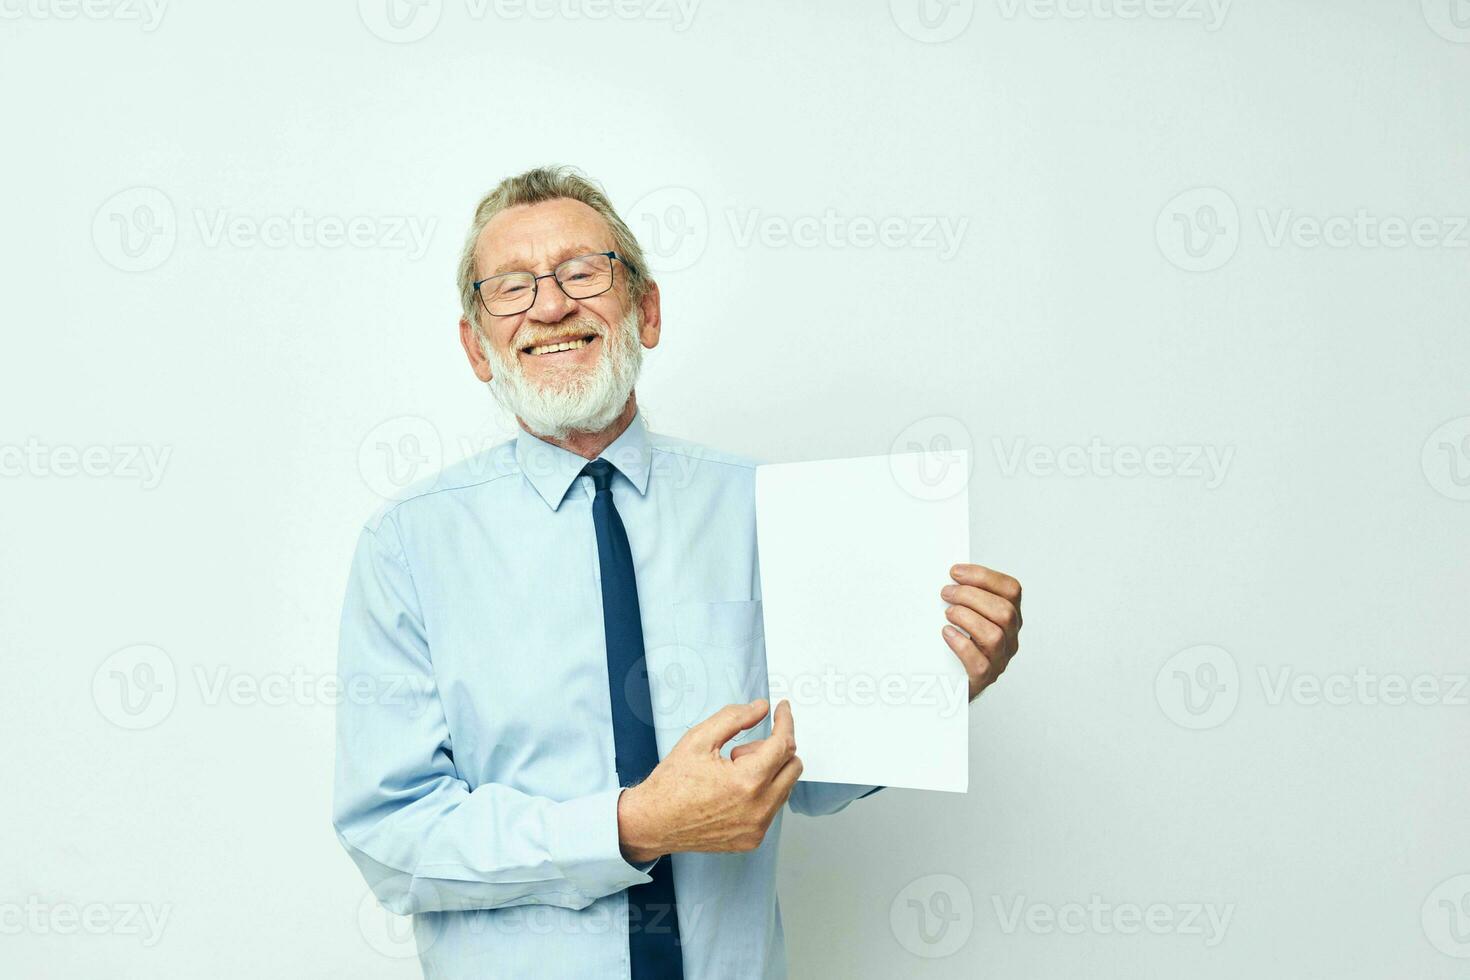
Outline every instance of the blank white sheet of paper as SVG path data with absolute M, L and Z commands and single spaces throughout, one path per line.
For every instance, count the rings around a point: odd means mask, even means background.
M 758 466 L 756 473 L 757 532 L 767 667 L 772 706 L 790 700 L 803 780 L 966 792 L 968 785 L 968 682 L 964 666 L 942 638 L 946 603 L 938 596 L 954 563 L 968 560 L 968 488 L 952 492 L 952 482 L 934 478 L 955 466 L 969 467 L 968 453 L 948 451 Z

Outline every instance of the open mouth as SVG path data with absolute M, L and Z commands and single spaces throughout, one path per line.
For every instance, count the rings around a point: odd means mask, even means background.
M 597 337 L 594 333 L 581 336 L 563 339 L 554 342 L 529 346 L 521 348 L 521 353 L 532 356 L 543 356 L 580 349 L 589 346 Z

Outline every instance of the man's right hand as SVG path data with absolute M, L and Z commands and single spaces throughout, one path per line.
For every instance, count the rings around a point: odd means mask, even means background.
M 675 851 L 731 852 L 752 850 L 760 845 L 772 820 L 786 801 L 803 769 L 797 755 L 790 704 L 783 700 L 774 711 L 771 736 L 737 747 L 728 760 L 720 751 L 735 735 L 760 723 L 770 707 L 764 698 L 747 704 L 729 704 L 689 730 L 643 782 L 622 792 L 618 806 L 619 837 L 625 859 L 641 863 Z

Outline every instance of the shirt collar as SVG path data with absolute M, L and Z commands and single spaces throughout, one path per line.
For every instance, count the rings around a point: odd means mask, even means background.
M 558 509 L 568 490 L 588 461 L 584 457 L 545 441 L 522 428 L 517 435 L 515 450 L 516 460 L 522 472 L 546 503 L 554 510 Z M 649 437 L 639 409 L 625 430 L 599 456 L 609 462 L 633 484 L 640 495 L 646 493 L 651 467 L 651 453 Z

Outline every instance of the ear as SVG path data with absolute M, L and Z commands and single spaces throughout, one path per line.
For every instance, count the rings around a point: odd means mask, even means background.
M 459 319 L 459 333 L 462 346 L 476 377 L 482 382 L 489 382 L 492 377 L 491 365 L 480 346 L 476 331 L 465 316 Z
M 659 289 L 657 283 L 650 280 L 643 296 L 639 303 L 641 317 L 640 340 L 644 347 L 650 349 L 656 347 L 659 341 L 661 328 L 661 313 Z

